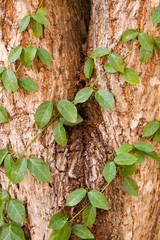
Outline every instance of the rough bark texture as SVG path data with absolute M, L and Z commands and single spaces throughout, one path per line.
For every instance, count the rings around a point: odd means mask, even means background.
M 78 106 L 79 112 L 84 119 L 84 123 L 74 128 L 68 128 L 68 143 L 66 147 L 57 146 L 54 141 L 51 126 L 30 147 L 23 156 L 27 157 L 31 154 L 43 158 L 50 166 L 52 180 L 50 184 L 39 182 L 28 172 L 23 182 L 10 188 L 11 195 L 23 201 L 26 207 L 28 214 L 24 229 L 29 238 L 33 240 L 47 240 L 51 231 L 46 228 L 53 213 L 63 209 L 69 212 L 68 208 L 64 208 L 66 197 L 71 191 L 79 187 L 90 187 L 99 190 L 105 185 L 102 176 L 102 172 L 108 156 L 114 154 L 119 145 L 126 142 L 133 143 L 140 139 L 144 123 L 159 117 L 160 110 L 159 106 L 160 90 L 160 83 L 159 79 L 160 69 L 159 64 L 160 60 L 158 48 L 153 58 L 146 63 L 141 63 L 138 55 L 140 50 L 136 51 L 125 60 L 127 66 L 136 69 L 142 82 L 138 85 L 132 86 L 126 83 L 119 74 L 104 76 L 97 86 L 111 91 L 115 97 L 116 103 L 116 110 L 108 110 L 100 108 L 93 97 L 86 103 Z M 21 152 L 29 141 L 38 131 L 34 121 L 34 114 L 39 104 L 46 100 L 55 98 L 59 100 L 64 98 L 72 100 L 78 88 L 84 86 L 85 82 L 78 80 L 82 57 L 81 50 L 82 44 L 87 34 L 87 8 L 84 1 L 67 0 L 55 1 L 46 0 L 45 5 L 48 9 L 49 26 L 45 27 L 44 35 L 41 41 L 33 38 L 33 45 L 44 47 L 51 52 L 53 60 L 51 67 L 45 67 L 41 62 L 35 61 L 30 71 L 22 68 L 18 75 L 27 75 L 33 78 L 38 86 L 38 91 L 35 95 L 20 88 L 15 94 L 3 90 L 0 104 L 10 113 L 10 123 L 0 124 L 0 148 L 12 146 L 15 155 Z M 138 198 L 129 195 L 124 191 L 120 178 L 115 179 L 106 192 L 109 203 L 109 212 L 98 210 L 96 224 L 91 228 L 96 240 L 104 239 L 109 240 L 156 240 L 160 239 L 159 226 L 160 197 L 159 192 L 159 165 L 153 160 L 147 159 L 138 169 L 133 177 L 137 181 L 140 188 Z M 140 28 L 149 33 L 155 28 L 151 22 L 151 14 L 154 8 L 159 5 L 160 1 L 130 1 L 92 0 L 91 16 L 88 39 L 88 57 L 90 52 L 99 46 L 105 46 L 123 56 L 137 44 L 136 40 L 124 44 L 119 40 L 123 31 L 129 28 Z M 8 65 L 7 56 L 11 48 L 20 44 L 28 44 L 30 31 L 20 35 L 18 27 L 20 19 L 29 12 L 34 13 L 38 5 L 38 1 L 25 0 L 19 1 L 4 0 L 0 4 L 0 64 Z M 106 59 L 97 59 L 94 75 L 94 79 L 102 73 Z M 2 167 L 1 172 L 1 182 L 5 189 L 8 182 Z M 81 205 L 71 210 L 71 215 L 77 212 Z M 155 143 L 156 151 L 160 150 L 160 146 Z M 12 69 L 17 67 L 11 64 Z M 74 236 L 70 239 L 79 239 Z

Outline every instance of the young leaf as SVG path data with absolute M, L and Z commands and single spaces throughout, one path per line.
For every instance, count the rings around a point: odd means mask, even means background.
M 139 34 L 138 39 L 141 45 L 144 49 L 148 51 L 153 52 L 154 44 L 154 42 L 152 38 L 146 33 L 143 32 Z
M 92 58 L 90 58 L 85 62 L 84 69 L 84 73 L 86 77 L 86 78 L 90 79 L 91 78 L 94 67 L 94 62 Z
M 87 101 L 93 92 L 93 88 L 89 87 L 85 87 L 87 88 L 84 88 L 79 91 L 78 92 L 75 97 L 74 104 L 76 105 L 78 103 L 82 103 Z
M 7 70 L 5 70 L 2 75 L 2 80 L 5 88 L 9 91 L 16 92 L 18 88 L 18 84 L 17 79 L 14 73 L 9 69 Z
M 0 74 L 2 74 L 5 69 L 5 67 L 0 67 Z
M 0 152 L 0 166 L 8 153 L 8 149 L 1 149 Z
M 74 104 L 67 100 L 61 100 L 57 103 L 57 107 L 62 116 L 69 122 L 73 123 L 77 123 L 77 109 Z
M 158 162 L 160 162 L 160 158 L 156 152 L 154 151 L 152 152 L 146 153 L 147 155 Z
M 155 134 L 153 138 L 154 141 L 160 141 L 160 128 Z
M 32 91 L 37 91 L 37 87 L 35 83 L 32 79 L 24 77 L 22 77 L 18 79 L 19 84 L 24 88 L 27 90 Z
M 92 233 L 91 233 L 89 229 L 84 226 L 79 224 L 76 224 L 72 226 L 72 232 L 77 236 L 82 239 L 94 239 L 94 237 Z
M 28 26 L 30 22 L 30 16 L 25 16 L 21 21 L 19 25 L 21 33 L 22 32 L 28 27 Z
M 67 126 L 74 126 L 81 123 L 82 121 L 83 123 L 83 119 L 78 113 L 77 118 L 77 122 L 75 123 L 71 123 L 67 121 L 63 118 L 61 116 L 60 121 L 61 122 L 63 122 L 61 123 Z
M 118 54 L 114 53 L 113 53 L 109 55 L 109 62 L 112 68 L 113 68 L 117 71 L 123 73 L 124 73 L 124 64 L 123 60 Z
M 96 190 L 91 190 L 88 194 L 89 199 L 91 203 L 94 207 L 106 210 L 108 210 L 108 202 L 105 196 L 100 192 Z
M 151 58 L 153 53 L 149 51 L 148 51 L 141 47 L 140 52 L 140 58 L 142 62 L 146 62 L 147 61 Z
M 47 8 L 39 8 L 37 11 L 37 13 L 45 16 L 47 13 Z
M 32 66 L 32 61 L 28 62 L 25 61 L 25 50 L 23 47 L 20 57 L 20 61 L 21 59 L 22 64 L 28 68 L 30 68 L 31 64 Z
M 158 8 L 155 8 L 154 12 L 153 10 L 152 18 L 152 22 L 153 24 L 158 23 L 160 23 L 160 6 L 156 7 Z
M 8 59 L 10 63 L 14 62 L 15 61 L 19 58 L 22 51 L 22 47 L 20 46 L 15 47 L 14 50 L 13 48 L 9 54 Z
M 65 213 L 61 212 L 57 212 L 59 213 L 54 214 L 51 219 L 49 223 L 49 224 L 48 228 L 53 229 L 60 229 L 67 223 L 68 219 L 68 218 Z
M 28 159 L 28 167 L 31 172 L 35 178 L 36 178 L 41 181 L 48 182 L 50 182 L 50 171 L 48 166 L 42 159 L 35 157 L 31 157 L 33 158 Z
M 148 153 L 154 151 L 154 148 L 153 147 L 150 143 L 143 141 L 139 142 L 138 141 L 135 145 L 135 148 L 146 153 Z
M 39 129 L 40 128 L 44 128 L 48 123 L 52 115 L 53 109 L 53 102 L 49 101 L 46 101 L 44 102 L 40 105 L 36 111 L 35 116 L 35 121 Z
M 91 57 L 94 58 L 100 57 L 103 56 L 111 54 L 110 53 L 110 51 L 105 47 L 100 47 L 98 48 L 91 53 Z
M 11 154 L 8 154 L 5 159 L 4 162 L 4 166 L 6 173 L 7 176 L 10 180 L 11 178 L 11 176 L 12 168 L 14 164 L 14 162 L 12 158 Z
M 84 188 L 81 188 L 77 189 L 68 195 L 70 196 L 67 197 L 66 204 L 68 206 L 75 206 L 77 204 L 83 199 L 87 192 Z
M 145 153 L 142 151 L 137 150 L 134 154 L 135 157 L 137 158 L 136 165 L 138 165 L 142 164 L 145 158 Z
M 3 190 L 0 194 L 0 201 L 9 201 L 9 195 L 7 190 Z
M 11 180 L 13 184 L 16 184 L 22 181 L 25 175 L 27 168 L 27 159 L 18 159 L 15 163 L 12 168 L 11 175 Z
M 155 42 L 155 46 L 156 44 L 160 49 L 160 38 L 158 38 L 153 42 Z
M 145 126 L 143 130 L 142 137 L 145 137 L 153 135 L 159 128 L 160 126 L 159 122 L 155 120 L 148 122 Z
M 0 232 L 0 239 L 7 240 L 24 240 L 26 239 L 22 230 L 17 223 L 13 222 L 9 224 L 8 223 L 3 225 Z
M 119 165 L 131 165 L 137 161 L 137 159 L 134 155 L 127 153 L 123 153 L 125 154 L 121 154 L 115 157 L 114 162 Z
M 122 76 L 126 81 L 127 82 L 131 84 L 135 84 L 139 83 L 139 77 L 137 73 L 135 72 L 136 71 L 130 68 L 124 68 L 124 73 L 121 73 Z
M 91 225 L 94 224 L 94 223 L 96 219 L 96 209 L 93 205 L 92 207 L 92 204 L 89 204 L 83 212 L 83 213 L 82 217 L 84 224 L 86 227 Z
M 32 46 L 30 46 L 26 48 L 25 51 L 25 58 L 24 56 L 25 62 L 32 62 L 33 61 L 35 57 L 37 52 L 37 48 Z
M 36 37 L 40 38 L 42 34 L 43 29 L 41 24 L 36 21 L 34 21 L 33 26 L 33 33 L 34 33 Z
M 116 73 L 117 71 L 113 68 L 111 67 L 110 63 L 108 63 L 104 65 L 104 69 L 109 73 Z
M 13 199 L 8 202 L 7 211 L 8 216 L 9 214 L 10 219 L 16 222 L 17 223 L 25 222 L 26 218 L 26 215 L 25 208 L 22 203 L 22 202 L 16 199 Z
M 123 166 L 122 169 L 122 176 L 125 177 L 131 176 L 135 171 L 136 169 L 136 163 L 133 164 L 128 166 Z
M 65 146 L 67 141 L 65 128 L 64 128 L 62 123 L 60 122 L 58 122 L 54 125 L 53 130 L 53 135 L 56 142 L 62 146 Z
M 49 240 L 61 240 L 59 239 L 64 240 L 68 240 L 70 238 L 71 234 L 71 225 L 68 221 L 61 229 L 54 229 L 51 234 Z
M 118 155 L 130 152 L 134 147 L 130 144 L 123 144 L 118 148 L 117 152 L 117 156 Z
M 102 89 L 98 90 L 95 94 L 95 97 L 97 101 L 101 106 L 105 108 L 112 109 L 114 108 L 114 100 L 113 96 L 109 91 Z
M 132 195 L 137 196 L 138 196 L 138 186 L 136 182 L 131 178 L 129 177 L 125 177 L 123 180 L 123 185 L 126 191 Z
M 110 162 L 106 164 L 103 171 L 103 175 L 106 181 L 109 183 L 115 178 L 116 174 L 116 167 L 114 163 L 115 162 Z
M 6 110 L 2 107 L 0 105 L 0 121 L 4 122 L 8 122 L 8 116 Z
M 124 31 L 122 35 L 122 42 L 127 42 L 137 37 L 139 34 L 138 30 L 134 29 L 129 29 L 125 31 Z
M 51 64 L 51 57 L 49 52 L 42 48 L 38 48 L 37 54 L 40 58 L 42 62 L 48 66 L 52 65 Z
M 44 25 L 48 25 L 49 23 L 46 17 L 42 14 L 36 13 L 37 14 L 33 14 L 32 17 L 33 19 L 39 23 Z

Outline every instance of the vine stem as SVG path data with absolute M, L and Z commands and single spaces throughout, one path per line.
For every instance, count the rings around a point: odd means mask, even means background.
M 15 73 L 17 73 L 22 65 L 22 63 L 20 63 Z
M 44 0 L 42 0 L 39 6 L 39 9 L 42 5 Z
M 34 136 L 24 149 L 17 157 L 18 158 L 22 157 L 21 156 L 27 149 L 36 138 L 47 128 L 61 115 L 59 114 L 57 114 L 43 129 L 36 135 Z
M 4 89 L 5 87 L 4 87 L 0 90 L 0 94 Z

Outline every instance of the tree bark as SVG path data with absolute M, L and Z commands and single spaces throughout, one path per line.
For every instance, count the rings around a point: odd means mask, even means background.
M 160 111 L 159 104 L 160 92 L 159 69 L 159 49 L 155 50 L 153 58 L 146 63 L 140 63 L 138 49 L 124 60 L 127 67 L 134 68 L 140 77 L 142 83 L 132 86 L 125 82 L 119 74 L 106 74 L 96 87 L 109 90 L 114 95 L 116 102 L 115 110 L 102 109 L 92 97 L 85 103 L 78 106 L 79 112 L 84 119 L 84 123 L 72 128 L 67 128 L 68 141 L 67 146 L 61 147 L 55 144 L 52 134 L 52 126 L 47 129 L 28 149 L 22 157 L 37 156 L 43 158 L 50 166 L 52 179 L 50 184 L 37 181 L 28 171 L 24 180 L 19 184 L 10 187 L 10 195 L 19 199 L 24 203 L 28 214 L 24 229 L 30 240 L 47 240 L 51 231 L 47 229 L 50 218 L 57 211 L 64 210 L 69 214 L 70 208 L 64 208 L 66 197 L 73 190 L 80 187 L 91 188 L 99 190 L 105 185 L 102 175 L 103 168 L 109 156 L 114 155 L 119 145 L 123 143 L 134 143 L 139 140 L 145 123 L 154 119 L 158 119 Z M 15 94 L 4 90 L 1 94 L 1 104 L 10 114 L 10 123 L 0 123 L 0 148 L 11 147 L 16 155 L 21 152 L 30 140 L 38 131 L 34 119 L 34 114 L 37 108 L 43 101 L 56 98 L 56 100 L 64 99 L 73 100 L 78 89 L 85 86 L 86 82 L 79 79 L 79 74 L 83 60 L 82 47 L 87 36 L 87 25 L 88 13 L 86 1 L 62 0 L 46 0 L 44 3 L 48 10 L 47 16 L 51 25 L 44 28 L 44 34 L 41 40 L 33 39 L 33 45 L 40 46 L 51 52 L 52 58 L 52 64 L 49 68 L 36 60 L 32 65 L 31 69 L 22 68 L 18 75 L 26 75 L 34 79 L 38 86 L 38 91 L 34 94 L 20 88 Z M 148 158 L 136 171 L 133 177 L 137 182 L 140 188 L 138 198 L 129 195 L 124 191 L 120 178 L 116 178 L 105 193 L 109 202 L 109 212 L 98 210 L 96 223 L 90 228 L 97 240 L 103 239 L 108 240 L 156 240 L 160 239 L 159 224 L 160 199 L 159 192 L 159 178 L 158 174 L 159 166 L 155 161 Z M 123 56 L 137 45 L 136 39 L 126 44 L 121 42 L 121 35 L 124 30 L 131 28 L 141 29 L 149 33 L 156 28 L 151 24 L 151 15 L 155 7 L 159 5 L 160 1 L 147 1 L 121 0 L 117 1 L 105 0 L 93 0 L 91 7 L 91 17 L 88 36 L 88 57 L 92 50 L 100 46 L 104 46 Z M 31 30 L 21 34 L 18 28 L 20 20 L 29 12 L 34 13 L 39 5 L 38 1 L 25 0 L 19 1 L 6 0 L 0 3 L 0 65 L 8 65 L 7 57 L 10 49 L 18 45 L 27 45 L 29 41 Z M 104 58 L 95 60 L 96 65 L 93 80 L 103 73 L 103 65 L 107 62 Z M 1 185 L 6 189 L 8 182 L 4 169 L 1 167 Z M 86 201 L 72 209 L 71 214 L 72 216 L 88 201 Z M 156 150 L 160 151 L 159 145 L 154 143 Z M 11 63 L 10 67 L 14 70 L 17 66 Z M 70 239 L 79 239 L 73 235 Z M 79 222 L 81 217 L 74 222 Z

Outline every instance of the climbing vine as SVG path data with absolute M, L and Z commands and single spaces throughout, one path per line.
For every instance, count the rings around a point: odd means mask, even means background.
M 31 156 L 28 158 L 20 158 L 26 150 L 38 136 L 44 132 L 47 127 L 54 123 L 53 130 L 53 135 L 56 142 L 62 146 L 66 146 L 67 140 L 65 126 L 74 126 L 83 122 L 82 117 L 78 114 L 76 105 L 85 102 L 93 95 L 100 106 L 109 109 L 113 109 L 115 105 L 115 101 L 112 93 L 104 89 L 98 89 L 94 86 L 106 73 L 120 73 L 128 84 L 137 84 L 140 82 L 138 74 L 133 69 L 125 67 L 124 59 L 134 51 L 140 47 L 140 58 L 142 62 L 148 61 L 151 57 L 156 46 L 160 47 L 160 38 L 153 39 L 154 34 L 160 27 L 159 27 L 149 34 L 133 29 L 126 30 L 122 35 L 122 42 L 127 42 L 138 37 L 139 44 L 131 51 L 126 56 L 122 57 L 115 53 L 105 47 L 100 47 L 93 51 L 84 66 L 84 73 L 89 82 L 89 86 L 82 89 L 76 94 L 75 98 L 72 102 L 64 99 L 57 102 L 49 101 L 42 102 L 35 113 L 35 120 L 37 127 L 41 129 L 39 133 L 33 138 L 18 156 L 14 156 L 12 149 L 0 149 L 0 165 L 3 164 L 9 181 L 7 190 L 0 189 L 0 239 L 16 239 L 25 240 L 25 236 L 23 231 L 20 226 L 26 219 L 26 213 L 24 205 L 17 199 L 12 199 L 9 193 L 10 183 L 17 184 L 22 181 L 28 168 L 34 177 L 41 181 L 50 182 L 50 171 L 48 166 L 42 159 Z M 76 205 L 87 195 L 88 197 L 88 204 L 83 207 L 72 219 L 63 212 L 59 212 L 53 215 L 51 219 L 48 227 L 53 230 L 50 236 L 49 240 L 68 240 L 73 233 L 82 239 L 91 239 L 95 238 L 87 227 L 95 223 L 97 208 L 108 210 L 108 203 L 107 199 L 103 193 L 117 175 L 121 177 L 123 185 L 126 191 L 134 196 L 138 196 L 138 184 L 130 177 L 135 171 L 137 165 L 141 164 L 144 160 L 146 155 L 160 163 L 160 158 L 149 141 L 160 141 L 160 121 L 154 120 L 145 125 L 143 130 L 142 137 L 149 137 L 147 141 L 141 141 L 134 144 L 125 143 L 118 148 L 116 156 L 111 157 L 106 164 L 103 171 L 103 176 L 107 183 L 105 187 L 100 191 L 81 188 L 74 191 L 67 197 L 66 205 L 72 207 Z M 42 7 L 43 0 L 35 14 L 25 16 L 21 21 L 19 27 L 21 32 L 25 31 L 29 25 L 32 25 L 32 32 L 29 44 L 27 47 L 18 46 L 11 50 L 8 57 L 9 64 L 20 59 L 20 64 L 15 72 L 5 66 L 0 66 L 0 79 L 2 80 L 3 86 L 0 92 L 4 89 L 13 92 L 17 91 L 19 85 L 29 91 L 37 91 L 37 86 L 33 80 L 25 76 L 17 77 L 20 67 L 24 66 L 30 68 L 36 56 L 45 64 L 49 66 L 51 63 L 51 56 L 45 49 L 32 46 L 32 40 L 33 34 L 40 39 L 43 29 L 43 25 L 49 25 L 48 21 L 46 17 L 47 9 Z M 104 66 L 104 73 L 93 82 L 91 78 L 95 67 L 94 58 L 108 57 L 108 61 Z M 154 10 L 152 17 L 152 24 L 160 23 L 160 6 Z M 0 121 L 4 122 L 8 121 L 7 113 L 3 107 L 0 107 Z M 74 219 L 82 213 L 83 224 L 71 224 Z M 53 108 L 56 109 L 56 115 L 53 114 Z

